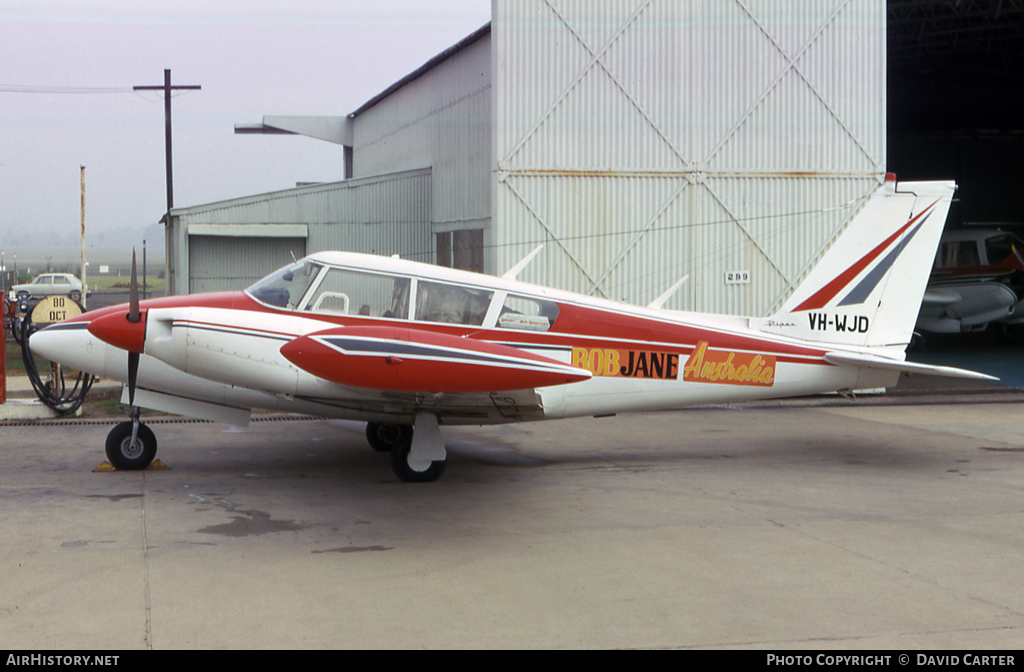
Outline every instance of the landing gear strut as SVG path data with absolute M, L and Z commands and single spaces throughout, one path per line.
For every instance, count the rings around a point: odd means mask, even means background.
M 107 436 L 105 447 L 107 458 L 111 465 L 120 470 L 141 470 L 147 468 L 154 460 L 157 450 L 157 442 L 154 433 L 144 424 L 139 421 L 139 409 L 135 408 L 132 412 L 132 419 L 116 425 Z
M 438 426 L 437 416 L 426 413 L 416 415 L 414 426 L 367 423 L 367 439 L 374 450 L 382 451 L 390 450 L 392 470 L 399 479 L 405 482 L 431 482 L 437 480 L 444 472 L 446 465 L 446 451 Z

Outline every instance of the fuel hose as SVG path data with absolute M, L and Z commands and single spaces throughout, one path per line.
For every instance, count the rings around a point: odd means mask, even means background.
M 20 325 L 11 330 L 16 333 L 16 339 L 21 345 L 24 364 L 27 375 L 37 396 L 43 404 L 61 415 L 71 415 L 79 409 L 96 378 L 92 375 L 81 371 L 74 372 L 73 385 L 60 364 L 54 363 L 43 380 L 29 346 L 30 335 L 41 327 L 32 321 L 32 316 L 35 306 L 29 306 L 26 313 L 22 316 Z

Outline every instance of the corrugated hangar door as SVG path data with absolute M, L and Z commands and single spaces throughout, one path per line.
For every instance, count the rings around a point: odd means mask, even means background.
M 520 279 L 645 306 L 684 276 L 689 280 L 666 303 L 665 308 L 764 316 L 778 308 L 872 194 L 884 184 L 886 149 L 886 5 L 884 0 L 704 0 L 696 3 L 673 0 L 504 0 L 493 5 L 494 204 L 492 268 L 507 269 L 540 243 L 547 244 L 540 258 L 521 272 Z
M 194 293 L 243 289 L 273 271 L 291 262 L 293 258 L 298 259 L 306 255 L 306 242 L 305 238 L 281 237 L 190 235 L 189 240 L 189 267 L 190 271 L 189 292 Z

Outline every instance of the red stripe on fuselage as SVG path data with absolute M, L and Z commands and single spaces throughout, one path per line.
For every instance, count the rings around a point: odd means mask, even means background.
M 226 292 L 147 299 L 140 304 L 143 310 L 183 307 L 201 307 L 230 309 L 318 320 L 332 326 L 363 327 L 389 326 L 452 335 L 483 341 L 514 343 L 518 346 L 609 347 L 672 350 L 688 356 L 700 342 L 707 342 L 712 350 L 756 353 L 775 356 L 779 362 L 826 364 L 823 359 L 826 350 L 708 327 L 688 324 L 620 311 L 571 303 L 559 303 L 560 312 L 552 331 L 544 332 L 497 328 L 485 329 L 475 326 L 317 313 L 285 310 L 259 303 L 243 292 Z M 86 312 L 70 321 L 88 321 L 109 313 L 124 312 L 127 304 Z M 202 326 L 261 332 L 243 324 L 210 324 Z M 280 332 L 266 332 L 267 336 L 279 338 L 296 335 Z

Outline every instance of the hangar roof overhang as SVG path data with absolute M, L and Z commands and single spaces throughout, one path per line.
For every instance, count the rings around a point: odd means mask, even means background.
M 270 134 L 301 135 L 347 146 L 353 146 L 353 122 L 355 118 L 412 81 L 422 76 L 437 66 L 481 39 L 490 33 L 492 24 L 488 23 L 456 44 L 437 55 L 369 100 L 353 112 L 343 117 L 319 116 L 264 116 L 262 123 L 240 123 L 235 125 L 235 134 Z
M 261 123 L 235 124 L 235 134 L 301 135 L 334 143 L 349 146 L 353 145 L 352 117 L 311 116 L 264 116 Z

